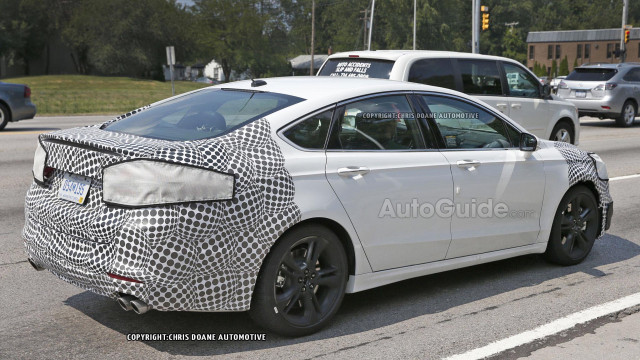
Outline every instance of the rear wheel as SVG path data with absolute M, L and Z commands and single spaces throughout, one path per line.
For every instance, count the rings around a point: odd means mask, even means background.
M 547 249 L 544 255 L 548 261 L 562 265 L 573 265 L 582 262 L 587 256 L 591 250 L 596 238 L 598 232 L 599 220 L 598 209 L 596 199 L 591 190 L 584 186 L 576 186 L 568 191 L 563 198 L 556 213 L 552 227 Z
M 623 127 L 628 127 L 632 126 L 635 120 L 637 113 L 637 109 L 634 103 L 628 100 L 624 103 L 621 114 L 616 120 L 616 125 Z
M 300 336 L 314 333 L 326 325 L 338 310 L 344 296 L 348 272 L 346 255 L 342 244 L 335 234 L 326 228 L 318 225 L 309 225 L 294 229 L 278 241 L 265 260 L 256 284 L 249 313 L 252 319 L 266 329 L 285 336 Z
M 11 119 L 11 117 L 10 113 L 8 109 L 5 105 L 0 103 L 0 130 L 2 130 L 7 124 Z
M 552 131 L 550 140 L 569 143 L 574 144 L 574 136 L 573 131 L 571 127 L 568 123 L 564 121 L 559 121 L 554 127 Z

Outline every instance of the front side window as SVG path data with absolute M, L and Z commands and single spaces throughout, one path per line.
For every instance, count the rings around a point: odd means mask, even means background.
M 480 60 L 466 60 L 459 59 L 458 62 L 462 77 L 463 87 L 463 92 L 476 95 L 502 95 L 502 89 L 501 78 L 496 61 Z
M 520 67 L 509 63 L 503 63 L 503 67 L 506 75 L 509 89 L 509 95 L 513 97 L 521 97 L 536 98 L 540 97 L 539 85 L 539 81 L 535 80 L 530 74 Z
M 334 126 L 328 148 L 333 149 L 356 150 L 402 150 L 421 149 L 425 147 L 421 132 L 415 115 L 405 95 L 391 95 L 358 101 L 344 106 L 338 109 L 340 113 Z
M 482 109 L 463 101 L 446 97 L 429 95 L 422 96 L 431 112 L 427 115 L 434 120 L 442 137 L 445 148 L 450 149 L 507 148 L 516 147 L 510 140 L 508 132 L 503 120 Z
M 108 125 L 104 130 L 151 138 L 178 141 L 196 140 L 220 136 L 258 119 L 304 100 L 304 99 L 288 95 L 276 93 L 260 92 L 216 88 L 203 90 L 176 98 Z
M 447 88 L 451 89 L 455 89 L 455 85 L 453 69 L 450 58 L 442 58 L 440 59 L 424 59 L 416 61 L 411 67 L 409 75 L 409 81 L 419 83 Z
M 304 120 L 299 122 L 283 132 L 284 136 L 293 143 L 300 147 L 308 149 L 323 149 L 330 126 L 333 113 L 333 110 L 329 110 L 316 114 L 315 114 Z

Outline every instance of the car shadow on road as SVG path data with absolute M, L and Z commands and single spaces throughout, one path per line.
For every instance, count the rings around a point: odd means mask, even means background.
M 619 127 L 616 124 L 615 120 L 601 120 L 599 121 L 581 121 L 580 124 L 581 127 L 587 126 L 588 127 L 601 127 L 617 129 L 623 129 Z M 631 127 L 640 127 L 640 119 L 638 118 L 637 117 L 634 123 Z
M 2 130 L 3 133 L 20 132 L 42 131 L 50 131 L 61 130 L 61 128 L 57 127 L 19 127 L 17 128 L 7 127 Z
M 607 276 L 598 267 L 627 260 L 640 255 L 640 246 L 631 241 L 612 235 L 605 235 L 601 240 L 597 241 L 589 257 L 581 264 L 567 267 L 558 266 L 547 263 L 539 255 L 529 255 L 413 279 L 358 293 L 347 295 L 333 323 L 318 333 L 306 337 L 290 339 L 267 333 L 267 341 L 250 341 L 246 342 L 230 341 L 186 341 L 182 342 L 150 341 L 144 343 L 159 351 L 174 355 L 196 355 L 200 356 L 228 354 L 279 347 L 339 337 L 373 330 L 420 316 L 437 314 L 452 308 L 518 289 L 538 285 L 550 280 L 581 272 L 597 277 Z M 65 304 L 82 312 L 99 323 L 122 334 L 122 341 L 126 341 L 125 335 L 133 333 L 227 334 L 232 333 L 264 333 L 264 331 L 252 322 L 246 313 L 200 313 L 151 311 L 143 315 L 123 311 L 113 300 L 86 291 L 67 299 Z M 555 289 L 540 289 L 537 293 L 514 299 L 500 305 L 488 308 L 482 311 L 491 311 L 515 301 L 546 294 Z

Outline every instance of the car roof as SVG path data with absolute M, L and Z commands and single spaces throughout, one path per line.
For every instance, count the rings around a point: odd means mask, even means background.
M 327 102 L 336 102 L 355 97 L 379 92 L 398 91 L 411 91 L 415 90 L 426 91 L 435 91 L 470 98 L 469 96 L 453 90 L 416 83 L 383 79 L 369 78 L 329 77 L 303 76 L 292 76 L 288 77 L 268 78 L 259 79 L 267 83 L 260 86 L 252 87 L 251 80 L 240 81 L 213 86 L 213 88 L 239 89 L 246 90 L 271 92 L 294 96 L 306 99 L 316 99 L 321 98 Z
M 601 68 L 614 69 L 618 68 L 636 66 L 640 66 L 640 63 L 634 62 L 630 62 L 626 63 L 620 63 L 616 64 L 606 63 L 601 63 L 585 64 L 578 67 L 578 69 L 591 68 L 589 69 L 597 68 Z
M 351 56 L 356 58 L 356 56 L 365 58 L 374 59 L 389 60 L 396 61 L 402 57 L 406 57 L 410 59 L 416 58 L 433 57 L 450 57 L 475 59 L 498 60 L 504 60 L 513 62 L 517 62 L 511 59 L 497 56 L 460 52 L 430 50 L 376 50 L 372 51 L 358 51 L 342 52 L 334 54 L 328 57 L 328 59 L 337 58 L 343 58 Z

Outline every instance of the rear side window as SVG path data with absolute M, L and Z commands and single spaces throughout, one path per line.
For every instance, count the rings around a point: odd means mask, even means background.
M 206 89 L 177 98 L 108 125 L 104 130 L 152 138 L 178 141 L 195 140 L 216 137 L 227 133 L 258 119 L 304 100 L 297 97 L 276 93 L 246 91 L 227 89 Z
M 502 90 L 501 78 L 496 61 L 484 60 L 475 60 L 459 59 L 458 62 L 462 77 L 463 87 L 463 92 L 476 95 L 502 95 L 503 91 Z
M 409 75 L 409 81 L 419 83 L 453 89 L 455 89 L 455 84 L 453 68 L 450 59 L 446 58 L 442 58 L 440 59 L 424 59 L 416 61 L 411 67 Z
M 417 119 L 405 95 L 392 95 L 363 100 L 346 105 L 338 110 L 340 112 L 329 142 L 328 149 L 367 150 L 399 150 L 424 149 L 424 143 Z
M 633 82 L 640 82 L 640 68 L 634 68 L 626 72 L 628 73 L 624 75 L 623 80 Z
M 390 73 L 394 64 L 394 61 L 358 58 L 336 58 L 328 60 L 318 74 L 320 76 L 354 77 L 363 78 L 374 78 L 389 79 Z
M 296 124 L 290 128 L 284 131 L 283 135 L 293 143 L 303 148 L 310 149 L 323 149 L 333 114 L 333 110 L 330 110 L 313 115 L 306 119 Z
M 617 69 L 599 68 L 577 68 L 566 77 L 566 80 L 583 81 L 606 81 L 610 79 L 617 73 Z

